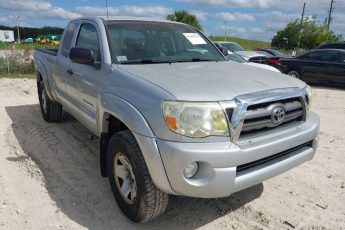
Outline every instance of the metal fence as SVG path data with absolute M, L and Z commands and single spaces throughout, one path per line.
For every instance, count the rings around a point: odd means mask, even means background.
M 16 75 L 32 74 L 36 71 L 34 69 L 33 54 L 33 50 L 31 49 L 19 50 L 12 49 L 11 44 L 6 43 L 2 42 L 4 44 L 5 50 L 0 50 L 0 73 L 1 75 L 11 77 L 11 75 L 15 74 Z

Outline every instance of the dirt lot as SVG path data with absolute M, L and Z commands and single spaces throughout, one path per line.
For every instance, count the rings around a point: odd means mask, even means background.
M 141 225 L 134 224 L 123 216 L 113 198 L 107 179 L 100 177 L 98 155 L 98 138 L 91 139 L 89 131 L 67 114 L 61 124 L 48 124 L 43 121 L 39 109 L 34 80 L 10 79 L 0 79 L 0 229 L 176 229 L 339 229 L 345 229 L 345 91 L 338 89 L 314 87 L 313 109 L 321 116 L 321 124 L 320 147 L 314 159 L 284 174 L 258 185 L 224 199 L 199 199 L 180 197 L 172 197 L 165 215 L 149 223 Z

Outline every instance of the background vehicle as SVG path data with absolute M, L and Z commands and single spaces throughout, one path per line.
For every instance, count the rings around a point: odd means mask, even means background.
M 317 145 L 319 125 L 319 117 L 310 110 L 311 90 L 303 81 L 274 72 L 228 61 L 209 39 L 190 25 L 170 21 L 132 17 L 89 17 L 72 20 L 66 28 L 59 49 L 36 49 L 34 56 L 37 73 L 38 96 L 43 118 L 48 122 L 59 122 L 62 117 L 62 107 L 100 138 L 100 158 L 101 174 L 108 177 L 111 188 L 119 207 L 127 217 L 136 222 L 148 221 L 163 213 L 168 204 L 169 194 L 206 198 L 225 197 L 277 175 L 313 158 Z
M 275 68 L 281 72 L 284 72 L 283 68 L 282 68 L 280 60 L 283 57 L 277 56 L 275 56 L 264 51 L 255 51 L 258 53 L 262 54 L 266 56 L 266 64 L 271 66 Z
M 262 64 L 266 64 L 267 62 L 267 56 L 265 54 L 261 54 L 254 51 L 237 51 L 236 53 L 249 62 L 253 62 Z
M 225 57 L 229 58 L 227 59 L 233 61 L 247 65 L 256 67 L 261 68 L 272 71 L 282 73 L 279 70 L 271 66 L 265 64 L 261 64 L 247 61 L 239 55 L 233 52 L 229 51 L 228 50 L 228 55 Z
M 223 47 L 239 55 L 248 62 L 252 62 L 262 64 L 266 64 L 271 66 L 275 68 L 280 72 L 284 71 L 283 70 L 280 65 L 280 58 L 281 57 L 272 55 L 267 52 L 263 51 L 245 51 L 243 47 L 236 43 L 232 42 L 215 42 L 216 45 L 219 46 Z
M 28 44 L 32 44 L 34 40 L 32 39 L 34 38 L 27 38 L 23 41 Z
M 326 43 L 322 44 L 315 49 L 345 49 L 345 42 L 336 42 L 334 43 Z
M 291 76 L 301 79 L 306 82 L 315 83 L 329 84 L 336 85 L 345 85 L 345 50 L 335 49 L 320 49 L 318 50 L 313 50 L 305 53 L 294 58 L 287 58 L 281 59 L 281 63 L 285 73 Z

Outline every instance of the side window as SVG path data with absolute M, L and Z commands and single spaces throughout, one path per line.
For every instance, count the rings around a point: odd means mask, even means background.
M 327 61 L 332 62 L 337 60 L 337 53 L 335 52 L 323 52 L 320 56 L 320 60 L 325 61 Z
M 66 28 L 65 34 L 63 40 L 61 47 L 61 54 L 66 57 L 68 57 L 70 52 L 71 44 L 73 37 L 74 32 L 77 25 L 77 23 L 75 22 L 71 22 Z
M 81 47 L 87 48 L 92 50 L 96 61 L 100 61 L 101 60 L 100 53 L 99 39 L 98 38 L 97 31 L 94 25 L 85 23 L 81 25 L 76 43 L 76 46 Z
M 304 55 L 301 56 L 302 59 L 311 60 L 320 60 L 320 53 L 318 52 L 311 52 L 313 53 L 308 53 Z

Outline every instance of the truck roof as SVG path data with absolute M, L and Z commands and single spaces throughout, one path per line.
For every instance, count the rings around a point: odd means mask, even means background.
M 185 24 L 183 23 L 177 22 L 168 20 L 155 18 L 145 17 L 124 16 L 96 16 L 94 17 L 83 17 L 75 19 L 76 20 L 85 19 L 89 19 L 93 20 L 97 19 L 101 19 L 105 21 L 139 21 L 156 22 L 172 23 L 179 24 Z

